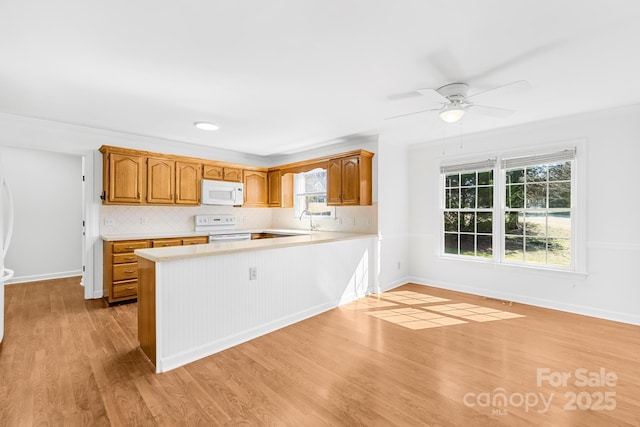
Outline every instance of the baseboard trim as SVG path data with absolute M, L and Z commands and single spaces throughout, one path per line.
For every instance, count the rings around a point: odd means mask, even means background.
M 52 273 L 38 275 L 22 276 L 18 276 L 13 278 L 5 283 L 7 285 L 47 280 L 80 276 L 82 276 L 82 270 L 77 270 L 75 271 L 71 271 Z
M 410 277 L 407 283 L 412 283 L 420 285 L 433 287 L 493 298 L 550 309 L 597 318 L 631 324 L 640 326 L 640 315 L 610 311 L 592 307 L 578 305 L 568 304 L 556 301 L 496 291 L 490 289 L 470 287 L 456 283 L 438 281 L 415 277 Z

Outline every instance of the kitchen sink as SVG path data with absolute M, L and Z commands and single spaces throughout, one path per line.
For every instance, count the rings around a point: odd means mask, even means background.
M 303 235 L 301 234 L 290 234 L 286 233 L 266 232 L 261 232 L 257 233 L 251 233 L 251 240 L 264 239 L 272 238 L 285 237 L 296 236 Z

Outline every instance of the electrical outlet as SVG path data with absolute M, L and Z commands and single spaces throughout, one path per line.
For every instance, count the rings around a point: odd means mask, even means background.
M 104 218 L 104 225 L 107 226 L 114 226 L 115 224 L 115 219 L 113 218 Z
M 256 280 L 257 278 L 257 267 L 253 267 L 249 268 L 249 280 Z
M 400 270 L 401 268 L 401 263 L 399 260 L 397 263 L 397 269 Z
M 146 217 L 140 217 L 140 224 L 147 224 L 148 222 L 148 218 Z

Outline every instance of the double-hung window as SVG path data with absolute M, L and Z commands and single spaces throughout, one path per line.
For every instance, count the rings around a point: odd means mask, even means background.
M 444 180 L 444 207 L 443 211 L 444 235 L 444 253 L 477 257 L 489 258 L 493 257 L 494 185 L 494 169 L 496 161 L 495 159 L 480 162 L 445 166 L 441 168 Z
M 570 270 L 575 268 L 576 232 L 575 228 L 576 198 L 575 149 L 525 156 L 499 158 L 485 161 L 441 166 L 442 188 L 442 254 L 470 259 L 482 259 L 507 264 L 535 266 Z
M 506 262 L 568 267 L 573 265 L 572 256 L 573 237 L 575 233 L 572 226 L 572 220 L 575 204 L 571 201 L 574 196 L 572 167 L 574 162 L 575 150 L 567 150 L 561 152 L 532 156 L 503 159 L 502 164 L 504 180 L 504 201 L 503 214 L 504 246 L 503 255 Z

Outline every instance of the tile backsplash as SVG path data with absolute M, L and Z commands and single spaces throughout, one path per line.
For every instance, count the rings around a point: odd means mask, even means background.
M 376 233 L 378 221 L 378 209 L 377 202 L 371 206 L 340 206 L 336 207 L 336 217 L 319 219 L 313 218 L 313 224 L 316 230 L 364 233 Z M 300 220 L 294 216 L 294 208 L 274 208 L 272 215 L 271 228 L 296 229 L 309 229 L 309 219 L 304 219 Z
M 309 221 L 295 219 L 293 208 L 238 208 L 223 206 L 198 206 L 190 207 L 101 205 L 100 210 L 100 234 L 105 235 L 134 234 L 142 234 L 146 232 L 175 233 L 194 231 L 194 216 L 201 214 L 215 214 L 220 213 L 237 215 L 238 220 L 237 228 L 246 229 L 265 229 L 269 228 L 290 229 L 308 229 Z M 367 233 L 377 233 L 378 212 L 377 203 L 372 206 L 342 207 L 336 207 L 336 218 L 314 220 L 314 224 L 319 230 Z

